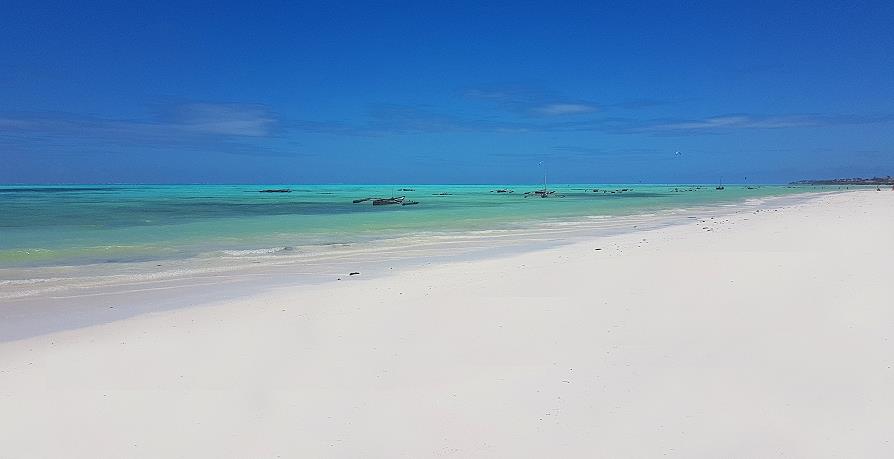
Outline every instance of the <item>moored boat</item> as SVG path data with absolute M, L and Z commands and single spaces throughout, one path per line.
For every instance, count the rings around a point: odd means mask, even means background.
M 389 205 L 400 204 L 404 201 L 405 197 L 401 196 L 400 197 L 382 198 L 373 200 L 373 206 L 385 205 Z

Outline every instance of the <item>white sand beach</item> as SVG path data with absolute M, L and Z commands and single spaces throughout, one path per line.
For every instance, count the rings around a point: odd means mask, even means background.
M 559 247 L 361 275 L 315 284 L 278 288 L 182 308 L 149 311 L 129 318 L 0 342 L 0 458 L 60 457 L 109 458 L 134 457 L 894 457 L 894 192 L 859 191 L 822 195 L 799 204 L 658 229 L 590 239 Z

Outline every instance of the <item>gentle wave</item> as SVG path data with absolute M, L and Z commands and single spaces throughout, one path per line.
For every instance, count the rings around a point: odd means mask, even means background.
M 29 285 L 52 282 L 63 281 L 67 280 L 70 278 L 54 277 L 49 278 L 34 278 L 20 279 L 4 280 L 0 280 L 0 287 L 6 286 Z
M 265 255 L 277 253 L 285 251 L 293 250 L 293 247 L 287 246 L 281 247 L 262 248 L 256 249 L 230 250 L 224 250 L 220 251 L 225 255 L 232 256 L 246 256 Z

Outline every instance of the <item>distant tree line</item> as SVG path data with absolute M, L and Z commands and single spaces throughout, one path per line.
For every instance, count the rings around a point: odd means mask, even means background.
M 890 176 L 883 177 L 863 178 L 844 178 L 832 179 L 810 180 L 803 180 L 790 183 L 794 185 L 894 185 L 894 177 Z

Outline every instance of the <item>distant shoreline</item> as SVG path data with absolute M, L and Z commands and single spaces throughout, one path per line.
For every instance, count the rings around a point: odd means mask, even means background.
M 894 185 L 894 177 L 890 176 L 885 177 L 863 178 L 849 178 L 827 179 L 823 179 L 803 180 L 789 183 L 792 185 Z

